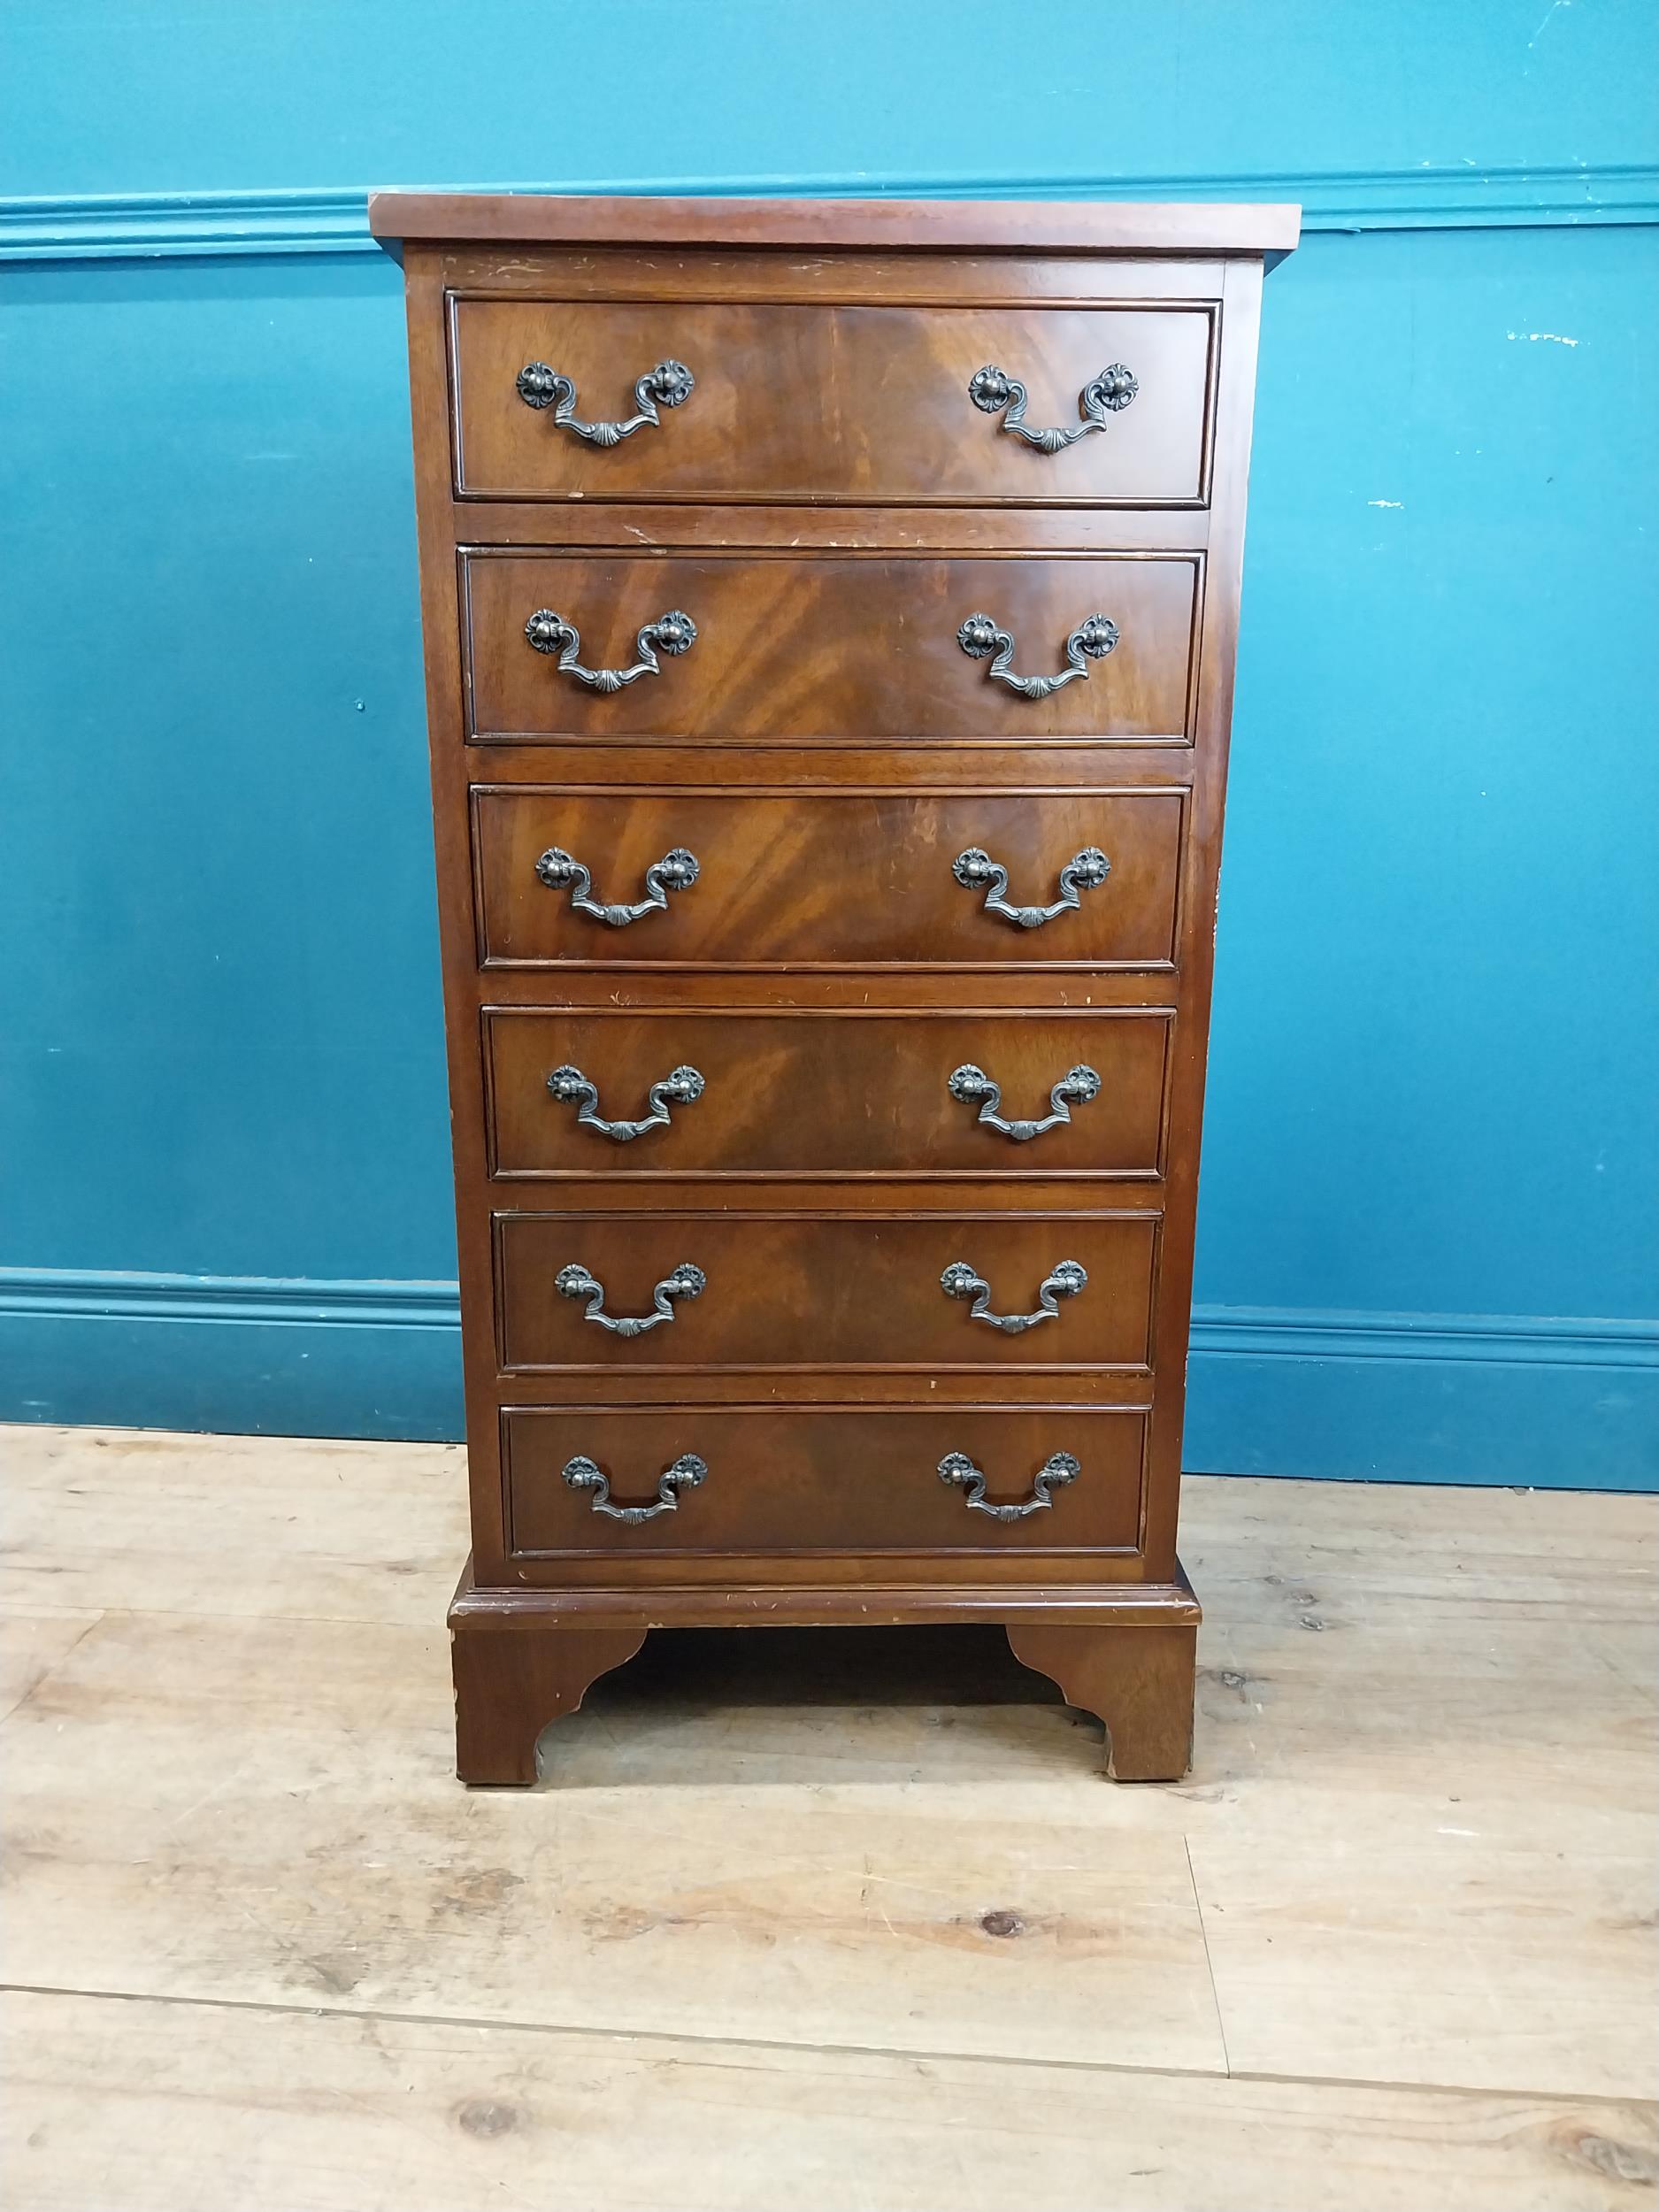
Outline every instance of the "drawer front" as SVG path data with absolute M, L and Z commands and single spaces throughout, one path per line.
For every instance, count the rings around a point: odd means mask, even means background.
M 486 742 L 577 737 L 753 743 L 914 738 L 988 740 L 1004 744 L 1051 737 L 1182 742 L 1187 738 L 1200 561 L 1195 554 L 938 557 L 918 554 L 473 553 L 465 558 L 466 652 L 472 736 Z M 1066 680 L 1044 697 L 1025 696 L 1004 678 Z M 989 622 L 965 650 L 960 634 L 974 616 Z M 1013 641 L 1003 678 L 994 673 L 1002 656 L 995 636 Z M 626 678 L 618 688 L 595 688 L 577 670 L 595 679 Z M 1103 617 L 1111 632 L 1084 626 Z
M 1040 1408 L 1013 1410 L 722 1409 L 510 1409 L 502 1415 L 511 1548 L 516 1556 L 599 1552 L 618 1555 L 713 1552 L 1135 1550 L 1140 1542 L 1145 1417 L 1140 1409 Z M 972 1469 L 984 1479 L 983 1504 L 1033 1507 L 1018 1517 L 1001 1518 L 968 1502 L 976 1492 Z M 647 1511 L 649 1518 L 618 1519 L 604 1507 Z M 939 1465 L 953 1455 L 961 1460 L 947 1480 Z
M 967 1014 L 927 1009 L 899 1013 L 490 1010 L 485 1015 L 491 1171 L 499 1177 L 572 1174 L 736 1175 L 1155 1173 L 1158 1169 L 1170 1016 L 1162 1010 Z M 1042 1119 L 1051 1125 L 1021 1137 L 996 1128 L 994 1115 L 1021 1129 Z
M 1025 965 L 1060 963 L 1156 968 L 1173 964 L 1184 793 L 1172 790 L 1125 793 L 921 795 L 895 792 L 765 795 L 710 791 L 553 793 L 518 787 L 478 790 L 473 796 L 480 954 L 486 965 L 595 963 L 841 965 L 885 962 Z M 694 883 L 683 859 L 662 874 L 666 857 L 688 854 L 696 865 Z
M 839 1219 L 750 1215 L 611 1216 L 499 1214 L 495 1229 L 502 1364 L 507 1370 L 915 1366 L 926 1371 L 1060 1364 L 1147 1369 L 1157 1217 L 860 1216 Z
M 1135 309 L 936 308 L 461 300 L 452 309 L 457 488 L 462 497 L 872 503 L 1199 504 L 1206 494 L 1209 399 L 1215 322 L 1210 304 Z M 1023 424 L 1010 431 L 1000 389 L 973 380 L 988 366 L 1026 387 Z M 646 419 L 611 443 L 584 438 L 560 415 L 593 426 Z M 1082 431 L 1060 450 L 1044 451 L 1019 432 Z M 690 372 L 647 387 L 643 408 L 634 384 L 664 361 Z M 1120 377 L 1086 407 L 1081 396 L 1110 367 L 1128 370 L 1134 390 Z M 571 399 L 535 373 L 519 381 L 532 364 L 569 381 Z

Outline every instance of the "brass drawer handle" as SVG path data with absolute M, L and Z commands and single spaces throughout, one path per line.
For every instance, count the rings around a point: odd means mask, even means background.
M 633 903 L 607 903 L 591 896 L 591 875 L 588 867 L 561 848 L 555 847 L 544 851 L 535 862 L 535 873 L 541 883 L 550 888 L 571 888 L 571 908 L 615 928 L 628 926 L 652 912 L 666 910 L 668 893 L 687 889 L 697 882 L 701 870 L 695 856 L 684 848 L 675 848 L 644 870 L 646 896 Z
M 589 689 L 612 695 L 642 677 L 660 673 L 657 652 L 674 657 L 686 653 L 695 643 L 698 633 L 694 620 L 682 611 L 670 611 L 636 633 L 636 659 L 627 668 L 589 670 L 580 663 L 580 633 L 555 611 L 542 608 L 531 614 L 525 626 L 525 636 L 534 649 L 545 655 L 558 654 L 557 671 L 569 674 Z
M 1056 1452 L 1049 1457 L 1033 1477 L 1031 1497 L 1018 1503 L 995 1504 L 986 1502 L 987 1477 L 964 1453 L 951 1452 L 940 1461 L 937 1472 L 947 1484 L 963 1488 L 967 1507 L 1002 1522 L 1012 1522 L 1052 1507 L 1051 1489 L 1073 1483 L 1080 1471 L 1079 1460 L 1069 1453 Z
M 585 422 L 575 416 L 576 388 L 572 380 L 540 360 L 529 363 L 519 372 L 515 386 L 524 404 L 538 411 L 553 407 L 553 423 L 597 448 L 611 448 L 643 426 L 659 426 L 658 407 L 675 409 L 683 404 L 695 388 L 694 374 L 682 362 L 666 358 L 637 380 L 634 388 L 636 412 L 626 420 Z
M 649 1087 L 647 1098 L 652 1111 L 637 1121 L 611 1121 L 599 1116 L 597 1088 L 579 1068 L 568 1064 L 555 1069 L 547 1078 L 547 1087 L 554 1098 L 563 1102 L 578 1102 L 578 1122 L 616 1141 L 628 1142 L 647 1132 L 670 1124 L 670 1104 L 695 1102 L 703 1094 L 704 1078 L 695 1068 L 684 1064 Z
M 1111 864 L 1099 847 L 1089 847 L 1076 854 L 1059 872 L 1059 897 L 1047 906 L 1015 906 L 1007 902 L 1008 872 L 982 849 L 971 848 L 959 854 L 953 864 L 953 875 L 964 887 L 976 889 L 987 885 L 983 910 L 1003 917 L 1023 929 L 1033 929 L 1080 905 L 1080 891 L 1104 884 Z
M 1107 416 L 1128 406 L 1139 392 L 1138 381 L 1125 364 L 1112 364 L 1082 388 L 1078 403 L 1082 419 L 1077 426 L 1062 428 L 1034 428 L 1025 425 L 1025 415 L 1028 396 L 1025 386 L 993 364 L 978 370 L 967 387 L 972 403 L 987 414 L 1007 411 L 1000 428 L 1047 454 L 1056 453 L 1107 426 Z
M 633 1526 L 678 1510 L 678 1491 L 700 1486 L 709 1473 L 704 1460 L 691 1452 L 679 1456 L 658 1479 L 656 1502 L 648 1505 L 619 1506 L 610 1502 L 610 1480 L 592 1459 L 581 1454 L 572 1457 L 562 1469 L 563 1480 L 574 1491 L 591 1493 L 591 1511 Z
M 606 1294 L 603 1283 L 580 1263 L 564 1266 L 555 1277 L 555 1287 L 563 1297 L 587 1299 L 585 1318 L 623 1338 L 634 1338 L 675 1317 L 671 1302 L 676 1299 L 695 1299 L 706 1286 L 706 1275 L 696 1264 L 683 1262 L 654 1286 L 652 1313 L 638 1317 L 611 1317 L 603 1310 Z
M 1102 1087 L 1102 1079 L 1096 1071 L 1083 1064 L 1072 1068 L 1050 1088 L 1050 1114 L 1038 1119 L 1006 1119 L 1000 1114 L 1001 1087 L 973 1064 L 965 1064 L 954 1071 L 947 1081 L 951 1095 L 961 1102 L 979 1103 L 979 1121 L 1018 1141 L 1025 1141 L 1056 1126 L 1071 1122 L 1070 1104 L 1092 1102 Z
M 1043 700 L 1078 677 L 1088 678 L 1087 659 L 1102 659 L 1115 649 L 1120 637 L 1116 623 L 1098 613 L 1090 616 L 1070 634 L 1066 641 L 1067 667 L 1053 676 L 1022 676 L 1012 672 L 1010 665 L 1015 647 L 1013 636 L 984 613 L 976 611 L 963 623 L 957 634 L 960 649 L 974 659 L 994 655 L 988 672 L 1025 699 Z
M 1024 1315 L 998 1315 L 989 1311 L 990 1286 L 971 1266 L 962 1261 L 950 1263 L 939 1279 L 946 1294 L 954 1299 L 973 1299 L 969 1318 L 982 1320 L 1007 1334 L 1021 1333 L 1050 1317 L 1057 1317 L 1059 1298 L 1075 1296 L 1087 1285 L 1087 1272 L 1081 1263 L 1069 1260 L 1057 1263 L 1039 1286 L 1039 1310 Z

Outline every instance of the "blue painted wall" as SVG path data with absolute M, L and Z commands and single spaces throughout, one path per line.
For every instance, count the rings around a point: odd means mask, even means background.
M 0 498 L 8 515 L 0 937 L 0 1415 L 396 1436 L 456 1430 L 458 1369 L 399 279 L 365 243 L 363 188 L 375 183 L 1304 198 L 1310 234 L 1269 284 L 1206 1146 L 1189 1465 L 1460 1481 L 1639 1484 L 1659 1471 L 1659 1194 L 1655 537 L 1643 519 L 1659 459 L 1658 176 L 1649 11 L 1611 4 L 1179 7 L 1081 29 L 1073 7 L 1024 5 L 1013 39 L 937 0 L 654 0 L 194 9 L 14 0 L 0 25 Z

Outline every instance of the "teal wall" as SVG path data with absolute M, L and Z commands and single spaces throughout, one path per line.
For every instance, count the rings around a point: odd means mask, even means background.
M 1659 748 L 1655 747 L 1659 170 L 1651 9 L 1609 0 L 1362 6 L 1187 4 L 1100 13 L 1028 1 L 1000 19 L 940 0 L 603 0 L 199 6 L 14 0 L 0 19 L 0 502 L 7 517 L 0 884 L 0 1416 L 386 1436 L 455 1433 L 460 1396 L 399 279 L 365 239 L 369 185 L 1302 198 L 1309 235 L 1268 287 L 1202 1199 L 1188 1462 L 1193 1468 L 1459 1481 L 1637 1486 L 1658 1469 L 1659 1135 Z

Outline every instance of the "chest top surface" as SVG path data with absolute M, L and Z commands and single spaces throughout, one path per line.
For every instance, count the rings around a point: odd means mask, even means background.
M 1301 211 L 1295 204 L 1052 201 L 784 199 L 386 192 L 370 196 L 369 218 L 372 234 L 387 242 L 452 242 L 945 250 L 997 250 L 1187 256 L 1262 256 L 1271 265 L 1298 244 Z

